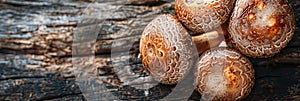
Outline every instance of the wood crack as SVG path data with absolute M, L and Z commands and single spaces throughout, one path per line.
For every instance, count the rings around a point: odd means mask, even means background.
M 3 77 L 3 75 L 0 79 L 0 81 L 11 80 L 22 79 L 26 79 L 31 78 L 29 79 L 40 78 L 47 78 L 45 76 L 41 76 L 37 75 L 35 76 L 17 76 Z
M 66 94 L 65 94 L 53 96 L 45 96 L 41 98 L 35 100 L 40 101 L 49 100 L 53 100 L 62 98 L 70 96 L 83 96 L 81 92 L 76 93 Z M 83 100 L 83 99 L 82 98 L 82 100 Z

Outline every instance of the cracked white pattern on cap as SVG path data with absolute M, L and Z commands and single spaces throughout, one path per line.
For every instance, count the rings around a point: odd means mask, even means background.
M 175 0 L 175 9 L 179 19 L 186 27 L 194 32 L 198 32 L 195 34 L 211 31 L 215 29 L 228 20 L 229 17 L 234 4 L 234 0 Z
M 194 64 L 196 60 L 194 59 L 197 55 L 197 51 L 196 47 L 193 42 L 191 37 L 186 30 L 177 19 L 174 15 L 169 14 L 165 14 L 157 17 L 148 24 L 145 29 L 142 35 L 140 42 L 140 47 L 141 57 L 143 64 L 148 72 L 156 78 L 159 82 L 166 84 L 176 84 L 186 75 L 189 70 Z
M 231 17 L 228 30 L 232 40 L 231 41 L 236 48 L 242 53 L 250 57 L 264 58 L 273 56 L 281 51 L 288 43 L 292 38 L 295 28 L 295 19 L 294 14 L 290 6 L 286 0 L 237 0 L 236 4 Z
M 195 82 L 196 90 L 197 90 L 202 94 L 202 98 L 200 99 L 209 100 L 223 100 L 227 101 L 235 100 L 239 100 L 247 96 L 250 92 L 254 84 L 254 70 L 251 63 L 248 59 L 238 52 L 232 49 L 228 48 L 214 48 L 216 49 L 208 50 L 201 55 L 199 59 L 200 59 L 198 65 L 195 75 L 196 77 Z

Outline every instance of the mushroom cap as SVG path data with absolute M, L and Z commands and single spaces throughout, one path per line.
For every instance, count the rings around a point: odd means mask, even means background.
M 196 89 L 202 94 L 202 98 L 200 99 L 211 100 L 218 100 L 225 101 L 238 100 L 243 98 L 247 96 L 250 92 L 254 84 L 254 70 L 251 63 L 248 59 L 238 52 L 232 49 L 222 47 L 224 48 L 215 48 L 211 50 L 208 50 L 201 55 L 199 59 L 200 59 L 197 66 L 198 66 L 195 74 L 196 78 L 195 81 Z
M 229 17 L 230 14 L 233 7 L 234 3 L 235 0 L 175 0 L 175 9 L 179 19 L 186 27 L 192 31 L 199 33 L 207 32 L 219 27 L 225 22 L 226 22 Z
M 150 22 L 146 27 L 144 31 L 140 40 L 140 50 L 142 62 L 148 72 L 158 80 L 162 83 L 167 84 L 176 84 L 186 75 L 189 70 L 194 64 L 197 58 L 197 49 L 187 31 L 181 24 L 174 15 L 168 14 L 163 14 L 165 15 L 160 15 Z
M 280 52 L 288 43 L 292 38 L 295 28 L 295 20 L 294 15 L 290 6 L 286 0 L 237 0 L 236 4 L 231 17 L 229 24 L 229 32 L 231 37 L 231 41 L 238 50 L 242 53 L 250 57 L 254 57 L 263 58 L 270 57 Z

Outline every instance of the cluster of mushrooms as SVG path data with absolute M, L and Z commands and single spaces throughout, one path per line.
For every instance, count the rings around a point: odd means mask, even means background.
M 176 84 L 184 78 L 191 68 L 196 67 L 195 80 L 194 84 L 196 88 L 202 95 L 202 99 L 213 100 L 239 100 L 246 97 L 250 92 L 254 84 L 254 70 L 251 63 L 246 57 L 259 58 L 265 58 L 273 56 L 278 53 L 285 47 L 292 38 L 295 28 L 295 18 L 291 8 L 286 0 L 175 0 L 175 8 L 177 15 L 167 14 L 160 15 L 150 22 L 145 28 L 140 41 L 140 52 L 142 61 L 147 71 L 159 81 L 164 84 Z M 220 45 L 221 41 L 228 45 L 222 46 Z

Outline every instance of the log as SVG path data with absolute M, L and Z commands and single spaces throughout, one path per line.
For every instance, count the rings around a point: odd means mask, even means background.
M 58 74 L 57 73 L 49 72 L 38 72 L 31 70 L 25 70 L 12 67 L 6 67 L 0 69 L 1 76 L 0 81 L 0 99 L 3 100 L 84 100 L 84 98 L 80 90 L 76 84 L 75 79 L 73 78 L 64 78 Z
M 157 15 L 162 14 L 175 14 L 173 0 L 100 0 L 60 1 L 52 0 L 48 1 L 34 0 L 28 1 L 8 0 L 0 1 L 0 90 L 0 99 L 7 100 L 112 100 L 108 98 L 127 100 L 159 100 L 169 95 L 176 86 L 172 85 L 157 84 L 148 90 L 138 89 L 140 87 L 133 87 L 128 85 L 143 84 L 142 80 L 150 80 L 146 84 L 151 84 L 155 82 L 144 69 L 138 56 L 139 52 L 139 39 L 144 27 Z M 292 40 L 287 47 L 274 57 L 263 59 L 250 58 L 256 72 L 256 81 L 251 93 L 245 100 L 300 100 L 300 22 L 300 7 L 300 1 L 296 0 L 288 0 L 292 6 L 296 17 L 296 30 Z M 198 92 L 191 89 L 182 90 L 182 94 L 192 94 L 187 98 L 190 100 L 198 100 L 202 97 Z M 94 68 L 84 67 L 89 62 L 93 63 Z M 90 73 L 92 78 L 85 78 L 84 73 Z M 186 78 L 186 82 L 193 82 L 193 78 Z M 105 99 L 104 95 L 111 96 Z M 92 33 L 89 37 L 86 33 Z M 174 98 L 173 100 L 182 100 Z M 75 59 L 79 61 L 71 61 Z

